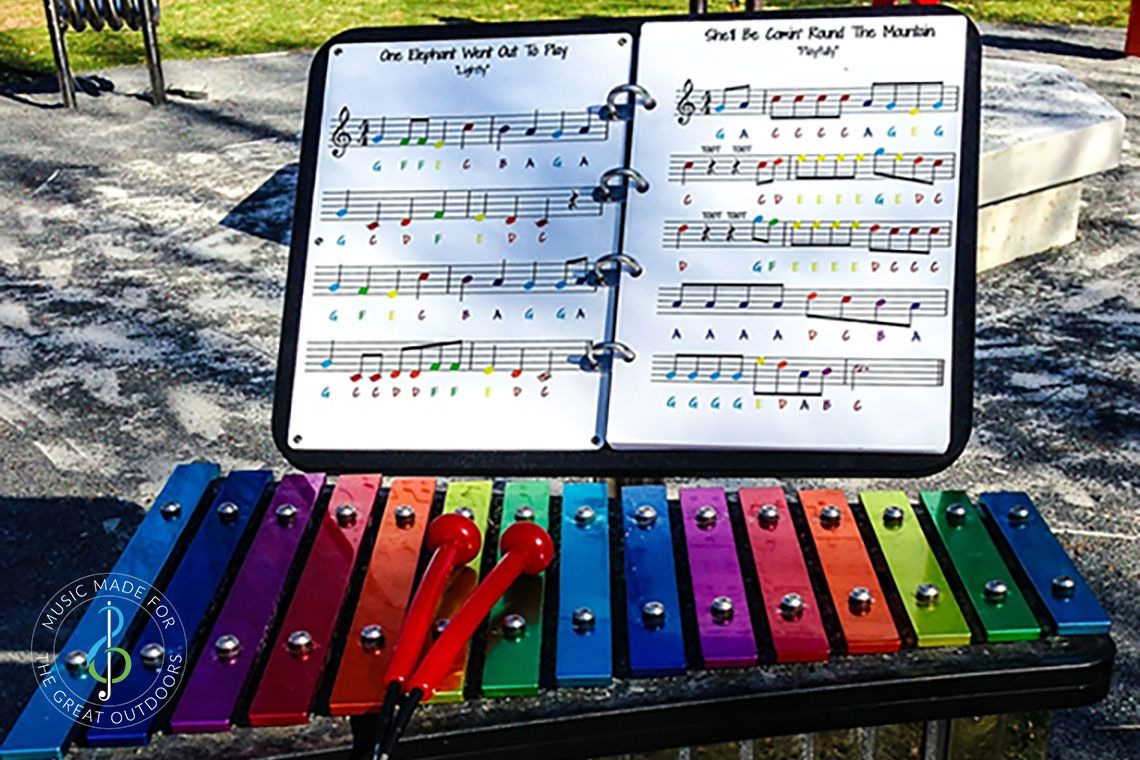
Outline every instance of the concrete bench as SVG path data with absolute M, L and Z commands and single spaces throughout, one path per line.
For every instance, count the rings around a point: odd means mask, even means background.
M 1125 124 L 1124 116 L 1090 88 L 1059 66 L 986 58 L 982 66 L 982 143 L 980 168 L 978 266 L 979 272 L 1016 259 L 1072 242 L 1076 237 L 1082 178 L 1115 168 L 1119 164 Z

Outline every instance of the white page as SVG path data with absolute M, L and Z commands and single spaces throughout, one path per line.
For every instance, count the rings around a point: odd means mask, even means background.
M 651 181 L 650 191 L 629 200 L 625 249 L 646 268 L 640 279 L 624 278 L 620 289 L 616 338 L 637 351 L 636 361 L 614 367 L 607 441 L 616 448 L 695 447 L 934 453 L 947 451 L 951 435 L 952 307 L 967 22 L 963 16 L 780 19 L 644 24 L 636 78 L 664 107 L 636 114 L 631 165 Z
M 553 37 L 341 44 L 330 51 L 288 434 L 291 447 L 303 450 L 571 450 L 597 447 L 601 373 L 583 370 L 577 359 L 606 334 L 612 290 L 583 279 L 592 260 L 615 249 L 619 208 L 595 202 L 589 194 L 605 170 L 623 164 L 628 124 L 599 120 L 597 113 L 611 87 L 629 80 L 632 42 L 627 33 Z

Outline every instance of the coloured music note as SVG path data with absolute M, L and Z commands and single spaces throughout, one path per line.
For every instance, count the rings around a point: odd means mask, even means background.
M 343 200 L 339 208 L 336 209 L 334 213 L 336 217 L 344 219 L 348 215 L 351 202 L 351 190 L 345 190 Z
M 409 119 L 407 123 L 407 131 L 405 136 L 400 141 L 400 146 L 406 146 L 414 142 L 415 145 L 421 146 L 427 143 L 431 120 L 430 117 L 415 117 Z

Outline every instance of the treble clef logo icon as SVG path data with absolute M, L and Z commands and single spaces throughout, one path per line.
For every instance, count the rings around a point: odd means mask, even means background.
M 339 158 L 344 154 L 347 147 L 352 141 L 352 138 L 348 131 L 347 126 L 351 116 L 348 106 L 344 106 L 339 112 L 336 126 L 331 136 L 331 140 L 334 146 L 331 153 L 334 158 Z
M 122 648 L 110 646 L 113 639 L 124 627 L 124 617 L 120 610 L 109 601 L 103 611 L 107 617 L 107 635 L 96 641 L 87 653 L 88 671 L 95 680 L 106 685 L 106 689 L 101 689 L 98 693 L 99 699 L 105 702 L 111 698 L 112 684 L 122 682 L 131 672 L 131 658 L 128 652 Z M 96 658 L 101 651 L 105 651 L 105 676 L 96 671 Z M 122 658 L 124 663 L 122 673 L 114 675 L 114 656 L 117 652 Z
M 687 125 L 696 110 L 696 105 L 691 101 L 691 96 L 694 90 L 694 85 L 692 79 L 687 79 L 683 88 L 681 97 L 678 102 L 676 109 L 678 117 L 677 121 L 679 125 L 683 126 Z

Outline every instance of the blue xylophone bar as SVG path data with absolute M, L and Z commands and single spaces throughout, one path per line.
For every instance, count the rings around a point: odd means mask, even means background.
M 978 501 L 989 513 L 1011 552 L 1025 572 L 1056 626 L 1059 635 L 1104 634 L 1110 630 L 1110 620 L 1093 593 L 1028 496 L 1024 492 L 983 493 Z
M 622 489 L 622 499 L 626 594 L 630 671 L 635 676 L 662 675 L 683 672 L 686 665 L 681 620 L 681 615 L 666 490 L 664 486 L 637 486 Z
M 65 667 L 64 658 L 72 651 L 88 651 L 90 646 L 104 635 L 101 596 L 97 594 L 60 651 L 49 677 L 41 678 L 39 687 L 0 747 L 0 758 L 7 760 L 35 760 L 61 757 L 77 727 L 76 721 L 53 704 L 49 678 L 68 685 L 73 694 L 91 695 L 97 682 L 83 670 L 72 673 Z M 111 571 L 114 575 L 129 576 L 148 585 L 154 583 L 188 526 L 194 521 L 193 516 L 209 485 L 221 473 L 217 464 L 195 463 L 177 467 Z M 123 625 L 119 633 L 113 634 L 107 646 L 121 646 L 130 625 Z
M 566 484 L 563 489 L 559 570 L 559 607 L 556 646 L 556 679 L 559 686 L 608 684 L 612 676 L 612 652 L 607 491 L 604 483 Z

